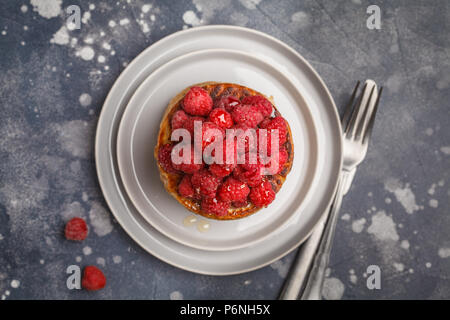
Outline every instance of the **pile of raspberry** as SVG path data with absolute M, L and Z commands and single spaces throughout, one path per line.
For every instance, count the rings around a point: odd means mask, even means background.
M 191 152 L 191 164 L 176 164 L 172 162 L 171 155 L 174 143 L 165 144 L 160 147 L 158 157 L 159 163 L 163 170 L 169 173 L 182 174 L 178 187 L 178 193 L 183 197 L 195 200 L 200 203 L 202 211 L 219 217 L 227 215 L 228 209 L 232 207 L 237 208 L 244 207 L 251 203 L 257 207 L 267 207 L 275 198 L 275 191 L 269 177 L 261 174 L 261 170 L 264 166 L 269 167 L 271 163 L 263 165 L 259 160 L 259 153 L 256 163 L 248 161 L 249 150 L 255 145 L 249 143 L 248 138 L 244 137 L 246 163 L 241 164 L 233 163 L 213 164 L 207 165 L 203 159 L 202 164 L 195 164 L 193 160 L 193 152 Z M 215 137 L 210 129 L 218 129 L 225 134 L 225 130 L 233 128 L 245 130 L 251 128 L 255 129 L 258 141 L 258 130 L 266 129 L 269 140 L 271 130 L 279 129 L 279 151 L 278 162 L 274 167 L 279 169 L 272 174 L 280 173 L 288 159 L 288 153 L 285 146 L 287 138 L 287 125 L 285 119 L 280 116 L 272 117 L 273 107 L 270 101 L 261 96 L 245 96 L 241 100 L 231 95 L 225 95 L 213 100 L 207 91 L 200 87 L 192 87 L 185 96 L 179 109 L 171 116 L 171 130 L 183 128 L 189 131 L 192 137 L 191 146 L 193 151 L 194 121 L 202 121 L 202 147 L 204 148 L 214 141 Z M 224 142 L 224 159 L 229 146 L 235 146 L 239 137 L 228 145 L 225 137 Z M 270 141 L 266 141 L 270 155 Z

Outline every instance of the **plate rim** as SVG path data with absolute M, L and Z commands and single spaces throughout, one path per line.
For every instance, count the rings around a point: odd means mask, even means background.
M 305 65 L 309 72 L 313 74 L 325 95 L 327 102 L 333 107 L 331 112 L 332 116 L 330 118 L 339 131 L 342 132 L 341 124 L 337 108 L 328 88 L 320 76 L 307 60 L 291 47 L 285 43 L 270 35 L 260 31 L 244 27 L 225 25 L 206 25 L 184 30 L 180 30 L 169 35 L 155 42 L 136 56 L 121 73 L 114 82 L 106 97 L 98 118 L 95 141 L 95 165 L 100 188 L 106 203 L 113 215 L 127 234 L 147 252 L 164 262 L 181 269 L 200 274 L 221 276 L 239 274 L 255 270 L 266 266 L 290 253 L 308 238 L 309 234 L 300 239 L 294 241 L 295 243 L 281 253 L 274 256 L 275 257 L 257 265 L 233 271 L 215 272 L 217 271 L 206 271 L 196 267 L 191 267 L 176 263 L 165 257 L 149 249 L 148 246 L 140 241 L 138 235 L 136 235 L 123 225 L 121 220 L 112 209 L 112 201 L 109 195 L 104 191 L 107 187 L 106 183 L 107 178 L 102 176 L 102 169 L 99 162 L 100 155 L 100 133 L 102 129 L 101 123 L 101 119 L 105 117 L 106 110 L 105 105 L 109 104 L 112 98 L 114 90 L 117 90 L 118 83 L 125 77 L 126 72 L 132 65 L 149 51 L 157 45 L 161 45 L 182 34 L 188 34 L 204 30 L 224 30 L 236 32 L 243 32 L 255 35 L 275 43 L 291 53 Z M 342 163 L 343 159 L 342 150 L 343 143 L 341 134 L 337 136 L 336 154 L 339 158 L 339 162 L 332 178 L 334 181 L 331 190 L 335 193 L 337 186 L 339 174 L 342 168 Z M 110 127 L 107 133 L 108 143 L 110 142 L 112 133 Z M 324 207 L 328 208 L 332 201 L 331 196 Z M 123 195 L 119 192 L 119 195 L 125 206 L 127 201 L 123 199 Z M 114 169 L 113 159 L 107 159 Z M 113 116 L 116 117 L 118 110 L 116 109 Z M 130 215 L 130 219 L 135 220 L 134 216 Z M 141 225 L 137 224 L 139 228 L 144 229 Z M 116 178 L 113 176 L 114 183 Z M 129 89 L 130 85 L 126 88 Z
M 319 156 L 321 152 L 318 143 L 318 137 L 316 121 L 309 108 L 306 100 L 301 92 L 287 76 L 281 71 L 277 70 L 262 58 L 252 56 L 248 53 L 238 50 L 220 48 L 222 49 L 206 49 L 189 52 L 181 55 L 160 66 L 147 76 L 132 95 L 125 108 L 122 117 L 119 122 L 116 143 L 116 156 L 122 183 L 127 194 L 134 206 L 144 219 L 158 231 L 167 237 L 183 245 L 194 248 L 207 251 L 227 251 L 241 249 L 258 243 L 268 238 L 277 232 L 295 216 L 300 213 L 305 201 L 312 190 L 313 182 L 317 177 Z M 120 150 L 125 150 L 126 143 L 130 143 L 131 153 L 131 158 L 133 158 L 132 154 L 133 146 L 129 138 L 133 141 L 136 131 L 136 127 L 139 120 L 139 116 L 143 111 L 146 106 L 140 106 L 134 110 L 138 114 L 131 124 L 132 129 L 125 129 L 124 120 L 130 117 L 130 110 L 129 106 L 133 103 L 137 96 L 142 96 L 147 88 L 148 81 L 157 73 L 163 72 L 169 67 L 184 59 L 207 54 L 228 54 L 241 56 L 251 59 L 272 69 L 287 82 L 287 85 L 293 88 L 303 101 L 306 107 L 307 117 L 306 121 L 311 120 L 312 137 L 313 145 L 312 149 L 316 151 L 318 155 L 315 156 L 311 168 L 312 174 L 306 183 L 310 186 L 304 193 L 301 201 L 292 212 L 285 215 L 286 217 L 284 221 L 277 224 L 276 228 L 271 228 L 267 226 L 257 231 L 257 233 L 268 231 L 262 236 L 251 241 L 247 241 L 240 245 L 233 245 L 218 247 L 211 247 L 206 245 L 189 243 L 188 239 L 171 234 L 167 228 L 161 226 L 141 211 L 145 211 L 136 199 L 138 196 L 130 192 L 130 189 L 135 189 L 124 180 L 127 179 L 137 180 L 135 183 L 148 202 L 151 202 L 144 193 L 141 185 L 136 177 L 135 163 L 129 159 L 130 155 L 120 155 Z M 123 174 L 125 170 L 124 165 L 131 162 L 134 178 L 124 178 Z M 122 145 L 125 148 L 118 148 Z M 129 134 L 125 134 L 128 130 Z

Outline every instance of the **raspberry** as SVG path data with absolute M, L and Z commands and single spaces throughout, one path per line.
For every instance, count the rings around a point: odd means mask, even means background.
M 232 204 L 233 207 L 238 208 L 245 207 L 249 204 L 248 203 L 247 199 L 242 200 L 238 201 L 233 201 Z
M 279 129 L 277 130 L 279 130 L 278 135 L 279 133 L 279 141 L 280 145 L 285 143 L 287 139 L 286 137 L 287 135 L 287 129 L 286 120 L 280 116 L 274 118 L 269 122 L 265 122 L 263 127 L 261 124 L 260 127 L 268 130 L 267 135 L 268 136 L 270 136 L 271 130 Z
M 176 164 L 172 162 L 173 168 L 188 174 L 192 174 L 195 172 L 199 171 L 204 166 L 203 162 L 200 164 L 194 163 L 194 149 L 192 145 L 191 150 L 191 158 L 189 162 L 190 163 L 184 163 Z M 179 156 L 181 157 L 183 156 L 183 152 L 184 148 L 179 151 Z
M 217 216 L 224 216 L 228 213 L 228 209 L 230 206 L 230 202 L 228 201 L 223 201 L 216 198 L 203 198 L 201 204 L 201 206 L 202 210 L 208 213 L 214 214 Z
M 264 207 L 270 204 L 275 198 L 275 193 L 272 188 L 272 186 L 270 182 L 266 180 L 251 189 L 249 196 L 250 199 L 253 204 L 258 207 Z
M 173 165 L 171 158 L 171 152 L 173 148 L 173 145 L 169 143 L 164 145 L 160 147 L 158 157 L 158 161 L 163 170 L 169 173 L 176 173 L 176 170 Z
M 230 164 L 216 164 L 214 163 L 209 166 L 209 171 L 217 177 L 222 178 L 227 176 L 231 174 L 234 168 L 234 165 Z
M 196 121 L 200 121 L 203 123 L 205 120 L 205 118 L 197 116 L 193 116 L 195 117 L 190 117 L 184 122 L 182 127 L 190 132 L 192 139 L 194 136 L 194 122 Z
M 247 183 L 248 186 L 252 187 L 257 185 L 261 183 L 262 179 L 261 170 L 261 165 L 258 166 L 258 169 L 252 170 L 245 170 L 245 169 L 242 165 L 238 165 L 233 171 L 233 176 L 237 179 L 243 182 Z
M 277 168 L 275 172 L 271 173 L 272 174 L 276 174 L 280 173 L 283 169 L 285 163 L 287 162 L 288 158 L 288 154 L 285 147 L 281 147 L 279 150 L 278 159 L 276 167 Z M 271 165 L 271 162 L 269 162 L 264 166 L 269 169 L 270 169 Z M 270 160 L 273 161 L 277 161 L 274 159 Z
M 84 240 L 87 236 L 88 232 L 88 228 L 86 223 L 84 219 L 77 217 L 75 217 L 68 221 L 65 227 L 65 237 L 69 240 L 80 241 Z
M 180 182 L 178 186 L 178 193 L 182 196 L 188 198 L 193 198 L 195 194 L 194 189 L 191 182 L 191 177 L 188 175 L 184 175 Z
M 218 191 L 218 195 L 221 200 L 226 201 L 241 201 L 247 198 L 248 194 L 249 194 L 250 190 L 246 183 L 242 182 L 231 177 L 229 177 L 220 187 Z
M 255 151 L 257 150 L 257 139 L 256 130 L 253 129 L 244 124 L 239 124 L 232 127 L 235 131 L 236 137 L 236 149 L 239 154 L 248 153 L 250 150 Z M 253 141 L 251 141 L 251 137 L 253 137 Z M 241 131 L 237 130 L 242 130 L 242 133 Z
M 214 101 L 214 108 L 222 108 L 229 112 L 232 112 L 235 107 L 239 105 L 240 105 L 240 100 L 235 97 L 231 95 L 227 96 L 225 96 L 218 99 Z
M 101 289 L 106 286 L 106 279 L 102 271 L 96 267 L 94 266 L 88 266 L 84 268 L 82 280 L 82 287 L 87 290 L 93 291 Z
M 255 105 L 264 117 L 269 117 L 272 113 L 272 106 L 271 102 L 262 96 L 261 96 L 255 95 L 257 96 L 248 96 L 243 98 L 242 100 L 242 104 L 251 105 Z
M 212 122 L 204 122 L 202 126 L 202 150 L 207 146 L 213 142 L 214 142 L 216 138 L 218 138 L 220 133 L 222 136 L 222 140 L 224 137 L 224 129 L 223 129 L 216 124 Z
M 200 87 L 192 87 L 185 96 L 183 102 L 182 106 L 186 112 L 192 115 L 204 116 L 208 115 L 211 110 L 213 105 L 213 101 L 208 92 L 204 89 Z
M 231 116 L 226 110 L 219 108 L 215 108 L 217 109 L 213 109 L 209 115 L 209 121 L 210 121 L 225 129 L 230 128 L 233 126 L 233 121 Z
M 193 174 L 191 181 L 193 187 L 196 193 L 200 194 L 202 197 L 213 198 L 215 197 L 217 189 L 219 186 L 221 179 L 212 175 L 207 169 L 203 169 Z
M 172 118 L 171 123 L 172 130 L 179 129 L 177 128 L 182 128 L 184 124 L 189 118 L 189 116 L 182 110 L 178 110 L 173 114 Z
M 262 114 L 256 106 L 248 105 L 242 105 L 242 106 L 234 108 L 232 112 L 232 117 L 235 123 L 240 124 L 244 124 L 251 128 L 253 128 L 257 126 L 264 118 Z

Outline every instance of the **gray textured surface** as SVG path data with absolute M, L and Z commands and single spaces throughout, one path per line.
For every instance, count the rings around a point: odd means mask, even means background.
M 347 299 L 406 298 L 450 298 L 450 218 L 449 214 L 450 92 L 450 14 L 448 1 L 376 1 L 382 12 L 382 30 L 367 30 L 366 25 L 368 2 L 363 0 L 343 1 L 196 0 L 190 1 L 95 1 L 95 6 L 79 30 L 69 32 L 70 44 L 55 36 L 65 20 L 62 8 L 79 3 L 83 13 L 90 10 L 88 2 L 47 0 L 48 8 L 37 5 L 46 1 L 33 0 L 34 6 L 27 1 L 1 1 L 0 6 L 0 284 L 0 296 L 7 299 L 54 298 L 66 299 L 119 298 L 167 299 L 182 296 L 188 298 L 275 299 L 292 260 L 293 253 L 268 267 L 250 273 L 228 277 L 200 276 L 171 267 L 141 250 L 112 219 L 108 213 L 97 183 L 93 155 L 94 128 L 104 99 L 114 81 L 128 62 L 146 47 L 165 36 L 183 28 L 187 24 L 231 24 L 245 26 L 266 32 L 286 42 L 307 58 L 322 76 L 339 106 L 343 105 L 356 80 L 370 77 L 386 87 L 366 161 L 361 165 L 349 194 L 344 200 L 330 267 L 330 277 L 326 283 L 326 297 Z M 69 291 L 65 285 L 65 268 L 71 264 L 97 264 L 104 258 L 108 285 L 101 292 Z M 73 215 L 85 216 L 94 231 L 83 244 L 64 241 L 61 231 L 67 218 Z M 365 271 L 369 264 L 380 265 L 382 273 L 382 290 L 369 291 L 366 286 Z M 90 61 L 76 52 L 84 46 L 92 47 L 96 56 Z M 90 105 L 82 106 L 78 100 L 84 92 L 93 99 Z M 142 13 L 144 3 L 153 4 L 148 12 Z M 18 288 L 10 287 L 13 280 L 21 281 Z M 105 56 L 105 63 L 98 62 L 99 55 Z

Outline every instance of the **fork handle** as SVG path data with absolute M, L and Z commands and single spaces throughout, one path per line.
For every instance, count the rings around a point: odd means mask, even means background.
M 308 281 L 311 270 L 311 266 L 317 254 L 319 246 L 323 237 L 325 227 L 329 221 L 329 213 L 332 208 L 337 198 L 339 190 L 342 195 L 345 183 L 339 179 L 338 186 L 332 204 L 322 216 L 310 236 L 303 244 L 300 248 L 294 261 L 279 297 L 280 300 L 294 300 L 298 298 L 299 294 L 305 287 Z
M 306 280 L 305 286 L 300 298 L 302 300 L 320 300 L 322 296 L 321 293 L 326 271 L 328 265 L 335 232 L 338 219 L 338 215 L 342 202 L 343 196 L 347 188 L 347 180 L 352 177 L 351 172 L 343 171 L 338 186 L 334 201 L 331 206 L 328 218 L 322 236 L 318 245 L 318 249 L 315 255 L 311 269 Z

